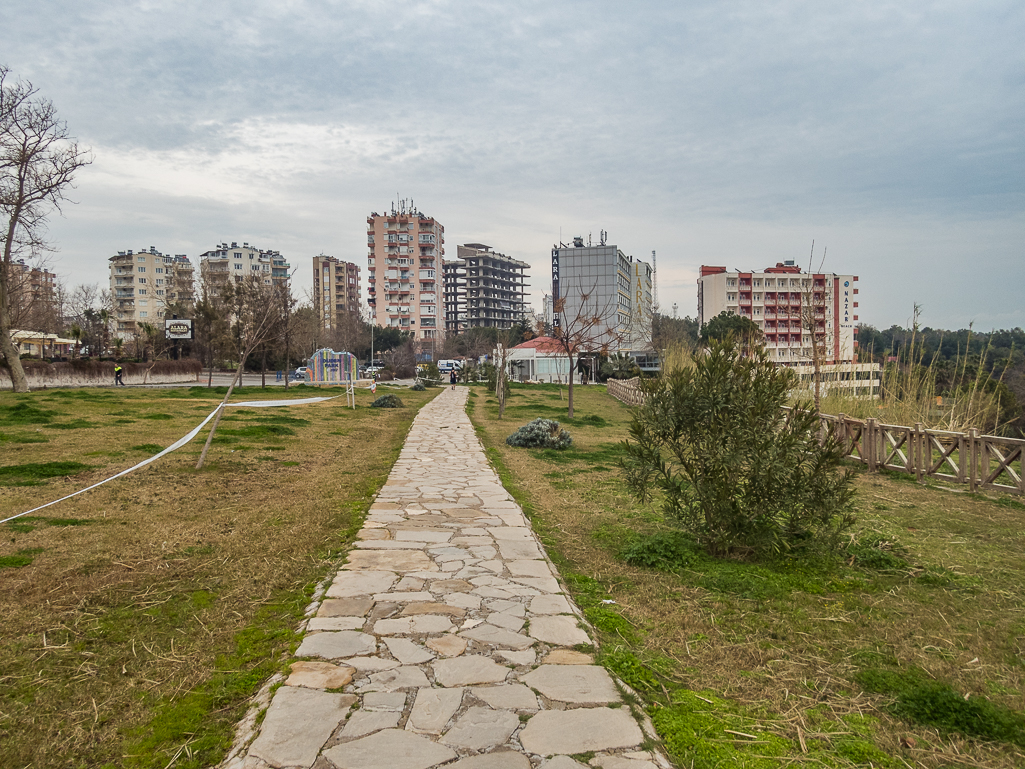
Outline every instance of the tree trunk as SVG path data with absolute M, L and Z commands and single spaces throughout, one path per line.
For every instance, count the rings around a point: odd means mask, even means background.
M 23 393 L 28 391 L 27 378 L 20 360 L 18 349 L 11 337 L 12 330 L 9 325 L 6 298 L 6 285 L 0 285 L 0 352 L 4 367 L 8 372 L 11 378 L 13 392 Z
M 264 344 L 262 351 L 261 366 L 261 388 L 266 388 L 266 369 L 267 349 Z
M 574 418 L 574 403 L 573 399 L 574 383 L 574 357 L 572 353 L 568 353 L 569 365 L 568 390 L 568 409 L 567 418 Z

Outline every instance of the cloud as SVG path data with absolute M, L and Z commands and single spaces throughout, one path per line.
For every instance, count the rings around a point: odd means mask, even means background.
M 535 265 L 534 287 L 546 282 L 548 250 L 557 238 L 606 229 L 623 249 L 645 258 L 656 248 L 666 296 L 693 313 L 693 279 L 701 262 L 754 267 L 803 256 L 813 237 L 836 255 L 835 271 L 861 273 L 870 323 L 903 322 L 906 287 L 892 281 L 913 279 L 954 324 L 974 312 L 1025 325 L 1012 285 L 1022 283 L 1025 197 L 1025 7 L 1010 0 L 983 0 L 970 6 L 938 1 L 914 5 L 783 0 L 772 2 L 477 2 L 235 1 L 58 2 L 46 16 L 26 0 L 10 0 L 0 41 L 9 65 L 52 97 L 73 131 L 95 150 L 97 163 L 80 177 L 77 206 L 52 225 L 75 282 L 79 264 L 93 263 L 139 238 L 166 251 L 198 253 L 227 238 L 287 251 L 296 265 L 322 250 L 363 263 L 366 214 L 402 193 L 445 223 L 449 242 L 483 241 Z M 951 274 L 962 300 L 951 301 Z M 986 266 L 1002 264 L 999 278 Z

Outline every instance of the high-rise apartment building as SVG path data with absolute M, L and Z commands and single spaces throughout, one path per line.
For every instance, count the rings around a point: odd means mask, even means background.
M 240 247 L 235 241 L 230 244 L 221 243 L 214 249 L 200 255 L 201 268 L 213 280 L 232 280 L 237 283 L 241 282 L 248 276 L 254 277 L 265 285 L 288 285 L 290 263 L 277 251 L 257 249 L 244 242 Z
M 150 323 L 159 327 L 171 308 L 179 307 L 187 311 L 194 301 L 194 268 L 186 254 L 164 255 L 151 246 L 148 250 L 135 252 L 131 250 L 119 252 L 108 260 L 110 264 L 109 284 L 114 300 L 116 320 L 117 336 L 123 339 L 138 333 L 137 323 Z
M 457 260 L 444 262 L 445 327 L 447 331 L 455 332 L 475 327 L 506 329 L 524 320 L 526 311 L 525 298 L 526 274 L 529 264 L 496 252 L 485 244 L 471 243 L 457 247 Z
M 698 282 L 698 319 L 703 325 L 723 311 L 749 318 L 763 331 L 768 355 L 776 362 L 788 365 L 808 364 L 813 358 L 812 323 L 820 345 L 821 364 L 847 363 L 856 360 L 858 308 L 858 275 L 816 274 L 803 273 L 792 261 L 786 261 L 759 272 L 727 271 L 725 267 L 701 266 Z
M 433 218 L 418 211 L 411 203 L 404 200 L 393 206 L 390 214 L 373 213 L 367 217 L 369 303 L 376 325 L 393 327 L 412 332 L 417 340 L 439 340 L 444 338 L 444 326 L 442 258 L 444 254 L 444 227 Z
M 652 296 L 652 265 L 625 254 L 615 245 L 585 246 L 582 238 L 577 237 L 573 246 L 561 245 L 552 249 L 552 274 L 553 296 L 552 325 L 570 328 L 581 325 L 587 318 L 598 319 L 597 326 L 608 330 L 592 336 L 593 348 L 607 347 L 610 351 L 635 355 L 651 352 Z
M 314 301 L 315 309 L 323 329 L 328 330 L 337 328 L 340 318 L 347 314 L 359 318 L 361 305 L 360 301 L 359 266 L 322 254 L 313 257 Z
M 20 259 L 12 261 L 9 272 L 9 317 L 14 328 L 42 332 L 56 332 L 62 321 L 58 316 L 55 287 L 56 274 L 41 267 L 34 267 Z

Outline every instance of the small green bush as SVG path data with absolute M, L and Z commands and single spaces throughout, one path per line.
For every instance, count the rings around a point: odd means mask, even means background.
M 666 519 L 691 535 L 714 557 L 745 556 L 774 558 L 817 550 L 832 552 L 838 547 L 841 533 L 852 525 L 852 471 L 844 467 L 844 449 L 830 436 L 819 442 L 819 418 L 810 408 L 799 406 L 783 411 L 796 381 L 793 371 L 770 362 L 763 348 L 743 348 L 730 337 L 724 342 L 713 342 L 707 354 L 698 357 L 694 367 L 676 370 L 645 387 L 647 398 L 634 419 L 623 465 L 629 487 L 643 503 L 657 497 Z
M 421 381 L 418 380 L 409 388 L 414 391 L 421 392 L 426 390 L 425 384 Z
M 404 406 L 403 402 L 396 396 L 392 394 L 379 396 L 374 402 L 370 404 L 370 408 L 403 408 Z
M 557 421 L 542 418 L 538 418 L 520 428 L 514 433 L 507 437 L 506 442 L 509 446 L 560 449 L 564 449 L 572 445 L 572 439 L 569 433 L 561 428 Z

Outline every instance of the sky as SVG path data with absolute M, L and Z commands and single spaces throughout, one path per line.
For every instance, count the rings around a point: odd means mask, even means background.
M 477 242 L 531 264 L 529 300 L 537 309 L 549 289 L 552 245 L 608 231 L 608 242 L 646 262 L 656 250 L 658 303 L 665 314 L 695 315 L 697 274 L 702 263 L 750 272 L 793 258 L 801 267 L 860 276 L 860 321 L 877 326 L 906 325 L 919 304 L 921 323 L 936 328 L 1008 328 L 1025 326 L 1025 8 L 1020 0 L 931 1 L 765 0 L 646 2 L 378 0 L 139 0 L 5 0 L 0 35 L 0 61 L 54 102 L 72 135 L 92 150 L 93 163 L 81 171 L 63 213 L 50 219 L 51 268 L 68 285 L 107 283 L 107 259 L 121 250 L 149 248 L 196 257 L 226 240 L 280 251 L 290 260 L 301 297 L 312 287 L 312 256 L 323 253 L 359 264 L 366 294 L 366 216 L 404 197 L 444 225 L 448 258 L 460 243 Z

